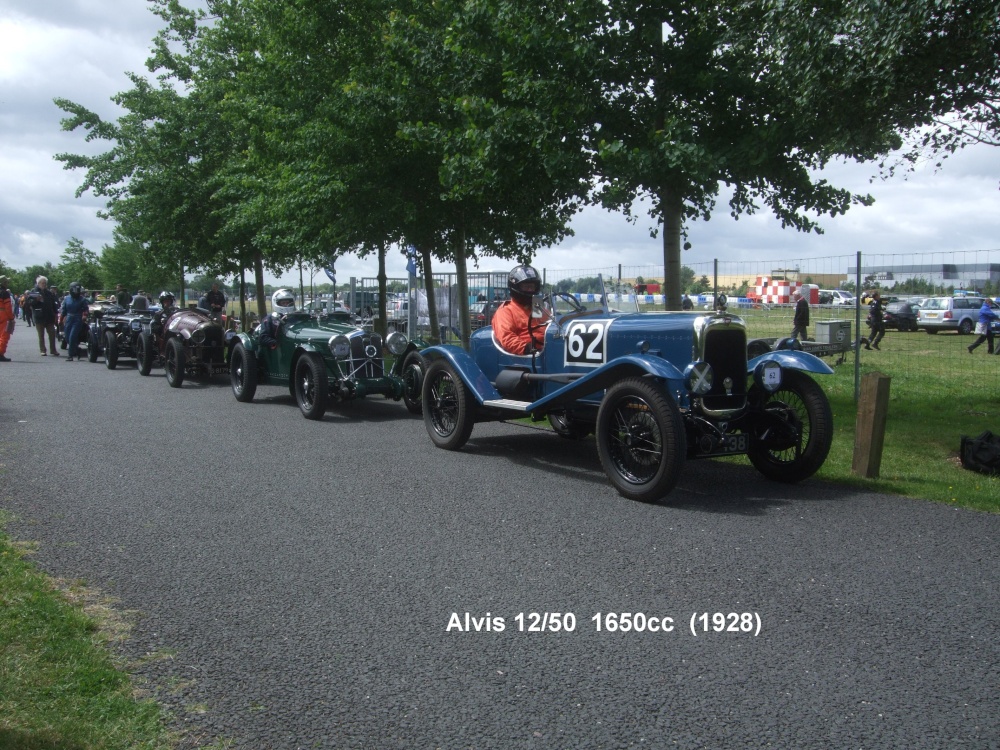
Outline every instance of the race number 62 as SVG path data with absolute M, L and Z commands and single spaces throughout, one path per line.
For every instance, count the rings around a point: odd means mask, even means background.
M 606 334 L 609 321 L 579 321 L 571 324 L 566 337 L 566 364 L 572 364 L 590 366 L 598 366 L 606 362 Z

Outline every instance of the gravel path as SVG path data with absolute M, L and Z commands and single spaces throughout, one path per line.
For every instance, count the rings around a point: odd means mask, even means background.
M 668 506 L 647 506 L 619 498 L 600 470 L 593 441 L 569 442 L 540 431 L 503 425 L 478 425 L 466 450 L 453 454 L 433 448 L 421 421 L 395 402 L 374 399 L 350 405 L 315 423 L 304 420 L 284 389 L 262 386 L 253 404 L 236 403 L 225 378 L 169 389 L 160 369 L 144 379 L 133 369 L 38 357 L 34 333 L 19 324 L 0 372 L 0 456 L 11 484 L 0 491 L 0 505 L 18 514 L 10 533 L 41 543 L 36 562 L 53 575 L 82 579 L 137 613 L 131 637 L 123 646 L 137 676 L 187 730 L 186 747 L 223 739 L 240 748 L 663 748 L 1000 748 L 999 517 L 812 482 L 790 487 L 767 482 L 746 465 L 689 462 Z M 597 632 L 595 614 L 644 613 L 646 632 Z M 545 624 L 575 625 L 571 632 L 528 632 L 534 613 L 561 613 Z M 712 613 L 747 613 L 730 632 L 713 632 Z M 672 618 L 672 632 L 648 632 L 653 618 Z

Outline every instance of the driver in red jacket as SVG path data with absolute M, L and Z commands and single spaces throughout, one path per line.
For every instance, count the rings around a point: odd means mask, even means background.
M 518 265 L 508 274 L 508 287 L 511 299 L 499 306 L 492 319 L 494 336 L 504 350 L 517 355 L 528 354 L 543 350 L 545 329 L 550 317 L 546 311 L 539 317 L 532 317 L 532 298 L 541 290 L 541 280 L 536 270 L 530 265 Z

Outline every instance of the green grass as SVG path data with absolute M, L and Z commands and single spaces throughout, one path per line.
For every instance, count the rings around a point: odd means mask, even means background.
M 104 603 L 97 602 L 80 586 L 67 586 L 61 592 L 48 577 L 38 572 L 25 557 L 26 549 L 0 532 L 0 748 L 15 750 L 73 750 L 156 749 L 173 747 L 175 742 L 165 727 L 159 707 L 153 701 L 136 699 L 130 678 L 112 658 L 108 641 L 127 632 L 127 625 Z M 0 512 L 0 525 L 10 520 Z
M 830 399 L 834 414 L 835 436 L 830 455 L 818 477 L 879 492 L 891 493 L 1000 513 L 1000 478 L 983 475 L 962 468 L 959 457 L 961 435 L 977 435 L 987 429 L 1000 433 L 1000 357 L 987 356 L 985 344 L 971 357 L 966 348 L 977 338 L 949 333 L 901 332 L 888 330 L 879 351 L 860 350 L 861 374 L 878 371 L 890 377 L 890 400 L 879 479 L 861 479 L 852 473 L 857 408 L 854 399 L 854 355 L 849 353 L 845 362 L 835 366 L 835 375 L 815 377 Z M 787 336 L 791 328 L 791 309 L 779 308 L 768 311 L 742 310 L 737 312 L 746 320 L 750 337 Z M 837 318 L 853 320 L 853 310 L 840 311 L 827 308 L 813 311 L 810 334 L 816 333 L 815 322 Z

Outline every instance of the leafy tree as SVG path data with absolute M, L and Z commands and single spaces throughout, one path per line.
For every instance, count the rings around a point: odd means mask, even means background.
M 80 282 L 83 288 L 88 290 L 100 287 L 101 271 L 98 256 L 92 251 L 88 250 L 80 239 L 73 237 L 69 241 L 61 257 L 61 262 L 58 268 L 61 278 Z

